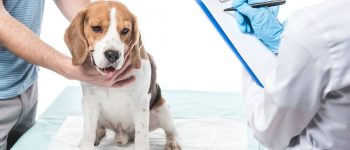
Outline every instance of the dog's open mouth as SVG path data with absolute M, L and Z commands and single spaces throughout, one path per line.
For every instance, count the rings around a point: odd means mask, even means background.
M 111 74 L 115 71 L 117 70 L 113 67 L 102 68 L 96 67 L 99 72 L 105 75 L 107 75 Z

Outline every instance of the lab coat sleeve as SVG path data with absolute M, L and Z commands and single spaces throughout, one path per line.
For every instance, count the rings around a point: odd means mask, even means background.
M 257 139 L 265 146 L 270 149 L 283 149 L 288 146 L 292 138 L 300 134 L 306 128 L 321 106 L 324 88 L 328 82 L 328 78 L 326 66 L 321 66 L 317 57 L 317 51 L 323 51 L 328 47 L 322 37 L 319 29 L 315 23 L 303 13 L 299 12 L 289 19 L 284 32 L 279 52 L 277 64 L 269 74 L 265 84 L 265 88 L 260 88 L 245 71 L 243 74 L 243 93 L 246 101 L 246 105 L 248 124 Z

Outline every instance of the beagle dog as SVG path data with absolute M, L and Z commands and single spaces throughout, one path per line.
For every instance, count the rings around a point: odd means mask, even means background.
M 161 127 L 166 135 L 165 150 L 181 150 L 178 140 L 178 135 L 176 130 L 168 107 L 163 97 L 162 97 L 160 88 L 156 82 L 156 67 L 152 57 L 148 54 L 143 46 L 136 17 L 128 9 L 128 8 L 119 2 L 113 1 L 98 1 L 92 3 L 86 8 L 79 12 L 65 32 L 65 41 L 72 55 L 72 61 L 73 65 L 85 65 L 96 68 L 102 75 L 107 74 L 119 69 L 123 66 L 126 57 L 130 57 L 131 65 L 134 69 L 131 73 L 136 79 L 130 84 L 120 88 L 115 88 L 103 87 L 84 82 L 81 82 L 83 97 L 82 101 L 84 118 L 84 130 L 82 139 L 80 145 L 80 150 L 94 150 L 106 133 L 106 129 L 112 129 L 115 133 L 115 141 L 120 146 L 126 145 L 130 141 L 135 141 L 135 150 L 149 150 L 149 132 Z

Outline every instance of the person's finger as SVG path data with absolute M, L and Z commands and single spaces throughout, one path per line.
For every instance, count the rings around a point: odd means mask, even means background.
M 251 35 L 254 31 L 252 27 L 251 21 L 248 17 L 244 16 L 243 16 L 245 20 L 246 24 L 246 33 L 251 33 Z
M 246 16 L 251 20 L 255 18 L 254 17 L 256 16 L 257 13 L 258 15 L 259 11 L 258 13 L 259 9 L 253 8 L 249 5 L 246 3 L 242 3 L 242 4 L 235 7 L 233 7 L 237 9 L 237 11 Z
M 122 65 L 122 69 L 121 67 L 120 69 L 115 71 L 113 75 L 113 77 L 120 76 L 121 73 L 122 75 L 124 71 L 130 66 L 131 66 L 130 60 L 126 60 L 128 61 L 124 62 L 123 67 Z
M 125 57 L 124 55 L 125 59 L 128 59 L 130 56 L 130 52 L 125 53 Z
M 132 56 L 128 55 L 125 60 L 124 63 L 125 64 L 130 64 L 131 62 L 131 57 Z
M 117 82 L 112 85 L 114 86 L 111 86 L 116 88 L 125 86 L 135 81 L 137 79 L 133 76 L 132 76 L 128 78 Z
M 274 6 L 276 7 L 269 7 L 270 10 L 274 15 L 275 16 L 277 17 L 279 10 L 279 6 Z
M 114 81 L 117 82 L 120 80 L 121 80 L 127 77 L 127 75 L 128 77 L 132 70 L 133 69 L 131 65 L 129 65 L 122 73 L 117 76 L 114 77 Z
M 247 26 L 247 22 L 245 22 L 245 18 L 244 17 L 240 12 L 235 12 L 235 17 L 238 24 L 238 26 L 241 32 L 245 33 L 248 32 L 247 29 L 248 31 Z

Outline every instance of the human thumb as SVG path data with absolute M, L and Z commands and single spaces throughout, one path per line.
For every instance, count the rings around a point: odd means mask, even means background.
M 249 5 L 247 3 L 243 3 L 240 5 L 236 5 L 238 6 L 234 7 L 237 11 L 246 16 L 251 20 L 252 19 L 259 13 L 259 9 L 253 8 Z

